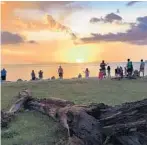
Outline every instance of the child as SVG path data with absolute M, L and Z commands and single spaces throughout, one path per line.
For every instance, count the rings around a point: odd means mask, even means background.
M 104 76 L 102 69 L 100 69 L 98 78 L 101 80 L 105 77 Z
M 82 78 L 81 72 L 80 74 L 79 72 L 78 78 Z

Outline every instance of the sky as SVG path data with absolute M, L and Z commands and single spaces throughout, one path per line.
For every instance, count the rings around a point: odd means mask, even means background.
M 39 2 L 31 1 L 11 1 L 7 2 L 1 2 L 1 54 L 2 64 L 24 64 L 47 63 L 69 63 L 98 62 L 102 60 L 109 62 L 124 62 L 129 58 L 135 61 L 140 61 L 140 59 L 147 60 L 147 2 L 121 1 L 57 1 L 37 1 Z

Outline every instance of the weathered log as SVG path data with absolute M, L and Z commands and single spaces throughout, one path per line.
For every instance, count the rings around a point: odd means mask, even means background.
M 8 114 L 16 114 L 21 108 L 32 109 L 38 111 L 47 115 L 51 117 L 65 128 L 67 129 L 67 133 L 69 138 L 68 145 L 126 145 L 147 145 L 147 99 L 139 101 L 129 103 L 125 103 L 121 105 L 114 106 L 114 107 L 106 105 L 102 103 L 100 104 L 80 105 L 76 105 L 70 101 L 53 98 L 45 99 L 37 99 L 32 97 L 29 91 L 25 90 L 19 94 L 19 99 L 8 112 Z M 2 120 L 4 120 L 4 115 L 2 115 Z

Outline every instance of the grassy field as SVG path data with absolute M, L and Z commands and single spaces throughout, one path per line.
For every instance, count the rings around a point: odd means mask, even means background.
M 103 102 L 107 104 L 112 105 L 120 104 L 127 101 L 127 102 L 132 101 L 139 100 L 147 97 L 147 79 L 141 80 L 143 79 L 137 80 L 124 80 L 120 81 L 114 80 L 106 80 L 98 82 L 98 79 L 91 79 L 87 80 L 83 79 L 84 80 L 62 80 L 35 82 L 27 82 L 7 83 L 3 83 L 1 86 L 2 91 L 1 100 L 1 105 L 2 109 L 8 109 L 11 105 L 14 100 L 14 96 L 18 95 L 18 92 L 25 88 L 29 88 L 32 92 L 34 97 L 42 98 L 46 98 L 53 97 L 61 98 L 73 101 L 77 104 L 88 104 L 92 102 L 97 103 Z M 65 145 L 66 139 L 66 134 L 61 127 L 50 118 L 39 113 L 35 112 L 21 112 L 17 118 L 13 121 L 8 129 L 2 131 L 2 145 Z

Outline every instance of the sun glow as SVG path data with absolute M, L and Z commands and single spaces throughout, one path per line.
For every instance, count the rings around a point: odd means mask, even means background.
M 101 50 L 100 46 L 98 47 L 97 45 L 89 44 L 86 44 L 82 45 L 74 46 L 71 48 L 66 49 L 66 52 L 63 54 L 65 54 L 63 58 L 66 61 L 64 62 L 73 63 L 84 63 L 93 62 L 99 59 L 100 59 Z
M 76 63 L 84 63 L 84 59 L 80 58 L 77 58 L 76 61 Z

